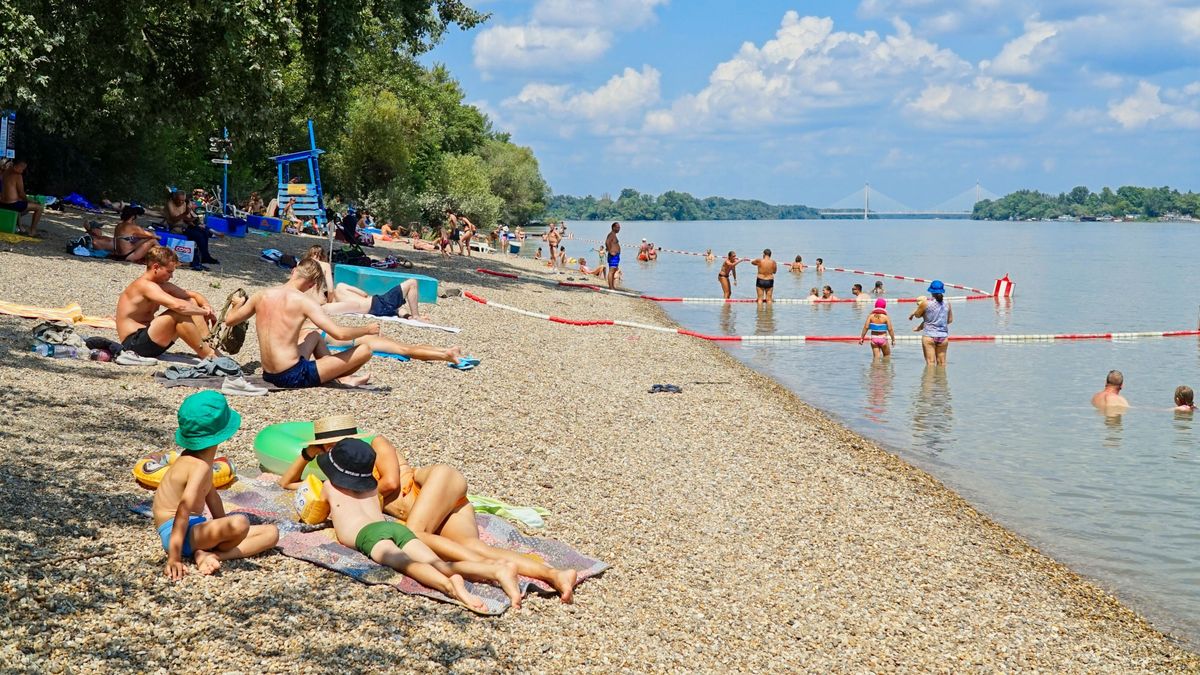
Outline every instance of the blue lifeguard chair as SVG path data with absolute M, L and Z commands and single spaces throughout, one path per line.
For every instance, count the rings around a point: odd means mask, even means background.
M 277 201 L 280 215 L 290 199 L 295 198 L 294 214 L 306 218 L 313 217 L 323 230 L 326 223 L 326 217 L 319 171 L 319 156 L 325 152 L 316 146 L 314 124 L 311 119 L 307 121 L 311 149 L 272 157 L 277 165 L 278 184 Z M 297 162 L 307 162 L 309 183 L 291 182 L 291 166 Z

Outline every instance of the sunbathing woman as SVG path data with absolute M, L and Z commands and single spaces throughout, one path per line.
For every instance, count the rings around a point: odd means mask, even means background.
M 376 435 L 370 444 L 376 453 L 376 469 L 379 475 L 378 490 L 383 497 L 385 512 L 405 522 L 408 528 L 444 561 L 502 561 L 514 563 L 519 574 L 544 581 L 558 591 L 562 602 L 571 603 L 578 572 L 572 569 L 557 569 L 515 551 L 490 546 L 481 541 L 474 511 L 466 497 L 467 485 L 465 478 L 457 469 L 443 463 L 415 468 L 408 465 L 405 455 L 382 435 Z M 356 425 L 351 425 L 348 434 L 356 436 L 359 432 Z M 339 420 L 353 419 L 348 416 L 338 416 Z M 325 426 L 322 420 L 313 424 Z
M 607 269 L 605 266 L 601 266 L 594 269 L 589 268 L 586 263 L 584 258 L 580 257 L 578 260 L 578 271 L 585 276 L 597 276 L 605 279 Z
M 121 220 L 115 228 L 110 257 L 115 260 L 123 260 L 131 262 L 141 262 L 149 250 L 158 244 L 157 234 L 144 229 L 136 223 L 136 217 L 145 211 L 139 207 L 125 206 L 121 213 Z M 93 235 L 93 242 L 97 241 Z

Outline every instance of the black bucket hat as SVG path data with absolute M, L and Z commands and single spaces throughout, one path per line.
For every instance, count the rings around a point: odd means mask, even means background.
M 370 445 L 357 438 L 346 438 L 337 442 L 329 452 L 317 456 L 318 465 L 333 485 L 343 489 L 358 492 L 364 492 L 377 489 L 378 483 L 373 474 L 375 462 L 375 452 Z

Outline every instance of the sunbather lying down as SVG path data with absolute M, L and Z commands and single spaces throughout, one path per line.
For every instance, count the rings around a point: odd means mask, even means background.
M 571 569 L 557 569 L 515 551 L 489 546 L 479 539 L 474 509 L 467 500 L 467 483 L 460 471 L 448 465 L 438 464 L 415 468 L 411 467 L 402 453 L 384 435 L 376 435 L 370 444 L 375 452 L 375 468 L 379 476 L 378 491 L 384 501 L 384 512 L 403 521 L 415 535 L 443 560 L 473 562 L 503 561 L 514 564 L 518 574 L 544 581 L 558 591 L 563 603 L 572 602 L 574 588 L 578 580 L 576 571 Z M 349 435 L 360 434 L 351 415 L 314 421 L 314 428 L 329 428 L 331 419 L 344 420 L 338 423 L 340 427 L 350 429 Z M 290 473 L 280 477 L 280 485 L 294 489 L 305 466 L 303 462 L 293 477 Z M 332 443 L 313 445 L 327 452 Z M 519 601 L 514 601 L 514 607 L 519 607 Z
M 325 304 L 324 309 L 331 316 L 354 313 L 385 317 L 408 317 L 421 321 L 430 320 L 418 312 L 418 282 L 414 279 L 408 279 L 383 294 L 371 296 L 357 287 L 341 285 L 347 289 L 347 298 Z
M 337 340 L 324 335 L 325 346 L 342 347 L 352 347 L 358 345 L 365 345 L 371 348 L 371 352 L 398 354 L 412 359 L 424 361 L 444 361 L 457 364 L 464 356 L 463 348 L 456 346 L 443 348 L 422 344 L 413 344 L 403 343 L 381 335 L 372 335 L 350 340 Z

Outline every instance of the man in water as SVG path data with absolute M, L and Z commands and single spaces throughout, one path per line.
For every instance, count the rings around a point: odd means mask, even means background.
M 870 300 L 871 298 L 864 292 L 861 284 L 856 283 L 852 287 L 852 291 L 853 299 L 857 302 Z
M 164 246 L 154 246 L 144 256 L 146 271 L 123 291 L 119 298 L 116 313 L 118 336 L 124 348 L 142 357 L 156 358 L 167 351 L 176 339 L 181 339 L 201 358 L 211 357 L 216 352 L 203 341 L 209 332 L 207 323 L 216 321 L 214 310 L 202 294 L 181 289 L 169 281 L 180 261 L 174 251 Z M 156 314 L 161 307 L 163 312 Z
M 607 260 L 609 270 L 608 277 L 608 289 L 615 289 L 616 280 L 616 276 L 619 269 L 621 248 L 618 237 L 620 230 L 620 225 L 618 221 L 611 224 L 611 231 L 607 236 L 605 242 L 605 249 L 608 257 Z
M 316 260 L 306 259 L 298 264 L 285 284 L 256 293 L 227 313 L 225 323 L 234 326 L 254 316 L 259 341 L 264 380 L 282 388 L 302 388 L 315 387 L 336 379 L 352 387 L 365 384 L 370 380 L 368 375 L 353 375 L 373 356 L 371 347 L 361 343 L 336 354 L 331 354 L 319 332 L 311 331 L 301 340 L 301 334 L 307 320 L 336 340 L 351 340 L 380 333 L 379 323 L 356 327 L 344 327 L 336 323 L 306 292 L 315 286 L 324 286 L 324 274 Z
M 1107 376 L 1104 388 L 1093 396 L 1091 401 L 1094 406 L 1103 411 L 1116 408 L 1121 409 L 1129 407 L 1128 401 L 1119 394 L 1123 387 L 1123 374 L 1117 370 L 1111 370 Z
M 38 238 L 37 228 L 44 211 L 43 205 L 39 203 L 30 203 L 24 187 L 24 173 L 27 167 L 27 162 L 23 159 L 16 159 L 0 176 L 0 209 L 17 212 L 18 232 L 28 236 Z M 21 216 L 27 213 L 32 214 L 29 227 L 25 229 L 20 228 L 19 223 Z
M 774 279 L 777 269 L 777 264 L 771 257 L 772 253 L 770 249 L 764 249 L 761 259 L 753 259 L 750 263 L 758 268 L 756 282 L 756 304 L 768 304 L 773 302 L 773 293 Z

